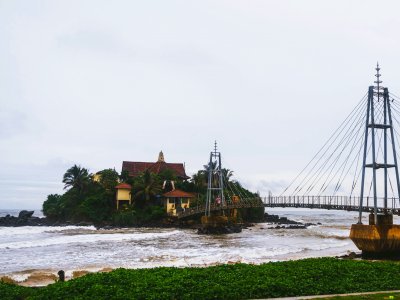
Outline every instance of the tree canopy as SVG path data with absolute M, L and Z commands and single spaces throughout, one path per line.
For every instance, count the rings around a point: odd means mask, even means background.
M 75 164 L 66 171 L 63 178 L 65 193 L 61 195 L 51 194 L 43 204 L 43 212 L 45 216 L 56 221 L 89 222 L 97 224 L 111 224 L 123 226 L 129 226 L 165 217 L 165 211 L 162 207 L 162 195 L 174 188 L 180 189 L 186 192 L 197 194 L 196 201 L 204 202 L 207 189 L 208 177 L 208 165 L 194 174 L 190 180 L 179 179 L 172 170 L 164 170 L 158 174 L 153 173 L 147 170 L 138 176 L 131 178 L 127 172 L 118 173 L 115 169 L 107 169 L 97 172 L 95 177 L 87 169 Z M 124 206 L 124 210 L 116 211 L 116 186 L 122 182 L 129 183 L 132 187 L 131 193 L 133 197 L 132 206 Z M 233 170 L 223 169 L 226 195 L 231 196 L 237 194 L 241 196 L 246 195 L 255 195 L 242 187 L 238 181 L 232 180 Z M 216 181 L 219 179 L 213 174 L 210 179 Z

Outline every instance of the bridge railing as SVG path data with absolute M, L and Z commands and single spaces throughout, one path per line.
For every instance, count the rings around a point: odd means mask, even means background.
M 269 207 L 294 207 L 317 208 L 331 209 L 352 210 L 359 210 L 360 201 L 360 197 L 350 196 L 316 196 L 308 195 L 306 196 L 274 196 L 264 197 L 263 200 L 264 206 Z M 380 210 L 389 209 L 387 210 L 398 211 L 399 205 L 399 199 L 392 197 L 387 199 L 387 207 L 384 206 L 384 198 L 380 196 L 377 200 L 377 205 Z M 374 198 L 369 196 L 363 198 L 363 211 L 370 211 L 374 206 Z
M 263 207 L 266 205 L 261 198 L 242 198 L 237 201 L 233 201 L 227 198 L 224 204 L 218 204 L 212 203 L 210 206 L 210 211 L 224 210 L 231 209 L 248 208 Z M 182 218 L 198 214 L 204 214 L 206 209 L 206 205 L 202 204 L 194 207 L 188 208 L 177 214 L 178 218 Z

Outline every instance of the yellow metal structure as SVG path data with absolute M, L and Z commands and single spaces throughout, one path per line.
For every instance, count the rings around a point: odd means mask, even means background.
M 221 227 L 219 226 L 224 225 L 228 224 L 229 218 L 226 216 L 205 216 L 205 215 L 201 217 L 201 222 L 203 226 L 208 227 Z
M 371 214 L 369 218 L 369 225 L 359 224 L 353 224 L 351 227 L 350 238 L 363 253 L 363 255 L 400 254 L 400 225 L 393 225 L 393 215 L 378 215 L 378 224 L 375 224 L 373 214 Z

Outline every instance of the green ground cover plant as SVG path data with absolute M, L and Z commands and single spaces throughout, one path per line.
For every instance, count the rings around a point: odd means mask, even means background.
M 248 299 L 310 295 L 336 294 L 400 289 L 400 264 L 396 262 L 381 262 L 342 260 L 331 258 L 320 258 L 283 262 L 276 262 L 259 265 L 238 264 L 217 266 L 205 268 L 165 268 L 126 270 L 128 269 L 118 269 L 108 273 L 102 273 L 90 274 L 70 281 L 56 283 L 43 288 L 27 289 L 4 283 L 0 285 L 0 299 Z

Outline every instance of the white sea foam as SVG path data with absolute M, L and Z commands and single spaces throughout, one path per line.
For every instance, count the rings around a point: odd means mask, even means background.
M 173 232 L 157 233 L 129 233 L 125 234 L 121 233 L 117 234 L 93 234 L 71 235 L 54 235 L 36 240 L 29 240 L 14 242 L 0 243 L 0 249 L 14 249 L 36 247 L 41 247 L 54 245 L 69 244 L 74 244 L 78 243 L 87 244 L 101 242 L 105 241 L 110 242 L 114 242 L 148 240 L 152 240 L 161 238 L 165 238 L 175 234 L 179 234 L 179 231 L 171 231 Z
M 53 232 L 69 230 L 78 229 L 95 230 L 97 229 L 93 226 L 84 226 L 86 227 L 78 226 L 51 226 L 53 227 L 47 226 L 23 226 L 19 227 L 0 227 L 0 237 L 12 236 L 14 237 L 18 235 L 25 235 L 38 234 L 48 232 Z
M 93 227 L 68 226 L 64 227 L 32 227 L 0 228 L 0 275 L 14 274 L 22 279 L 25 273 L 29 274 L 32 270 L 45 269 L 55 274 L 62 269 L 72 276 L 72 270 L 98 270 L 105 267 L 147 268 L 162 266 L 184 267 L 189 266 L 204 266 L 238 262 L 258 264 L 273 261 L 323 256 L 334 256 L 357 250 L 348 237 L 350 226 L 356 214 L 352 213 L 300 210 L 276 210 L 270 212 L 290 219 L 313 223 L 322 223 L 322 225 L 312 226 L 307 229 L 286 229 L 268 230 L 269 224 L 260 224 L 245 230 L 241 233 L 222 236 L 197 235 L 195 230 L 137 228 L 108 230 L 97 230 Z

